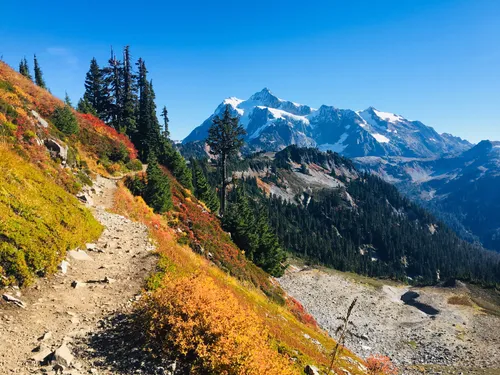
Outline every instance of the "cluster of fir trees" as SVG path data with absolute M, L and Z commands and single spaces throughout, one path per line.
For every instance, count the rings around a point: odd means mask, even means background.
M 47 89 L 46 84 L 43 78 L 43 74 L 37 58 L 35 54 L 34 56 L 34 80 L 35 84 L 42 88 Z M 29 66 L 26 58 L 23 58 L 20 63 L 19 66 L 19 73 L 20 73 L 27 78 L 33 81 L 33 76 L 31 75 Z
M 228 200 L 229 204 L 222 221 L 224 229 L 231 233 L 233 241 L 245 252 L 246 257 L 270 274 L 277 277 L 282 276 L 284 268 L 283 263 L 286 259 L 286 255 L 269 223 L 269 218 L 268 207 L 263 205 L 258 201 L 250 199 L 243 184 L 233 189 L 229 195 Z
M 172 197 L 169 177 L 162 171 L 155 157 L 153 155 L 148 162 L 148 166 L 146 171 L 146 175 L 136 175 L 125 180 L 125 184 L 134 196 L 141 196 L 144 200 L 155 212 L 160 213 L 166 212 L 172 208 Z
M 416 283 L 429 284 L 453 278 L 490 285 L 500 282 L 500 256 L 462 240 L 453 231 L 437 220 L 429 213 L 400 194 L 395 187 L 372 175 L 362 173 L 359 177 L 346 183 L 344 188 L 327 190 L 312 197 L 307 205 L 288 201 L 276 196 L 266 197 L 259 188 L 255 179 L 243 181 L 249 196 L 267 206 L 268 219 L 282 247 L 304 258 L 344 271 L 349 271 L 370 276 L 383 277 L 405 280 L 410 276 Z M 346 199 L 346 194 L 350 194 L 355 206 Z M 434 226 L 438 229 L 433 233 L 430 226 Z
M 169 137 L 168 122 L 168 110 L 164 106 L 161 114 L 163 118 L 163 125 L 158 121 L 153 82 L 148 77 L 148 72 L 145 61 L 140 57 L 133 65 L 129 45 L 123 48 L 122 60 L 118 59 L 115 53 L 111 50 L 111 56 L 106 66 L 100 67 L 95 57 L 91 60 L 90 67 L 85 79 L 85 93 L 78 103 L 77 108 L 80 112 L 93 114 L 123 134 L 127 135 L 138 149 L 139 156 L 144 162 L 154 155 L 160 164 L 167 166 L 182 185 L 188 189 L 192 189 L 192 179 L 191 172 L 184 159 L 174 147 Z
M 220 203 L 215 190 L 209 183 L 206 176 L 205 171 L 203 170 L 200 162 L 193 158 L 190 158 L 190 165 L 192 173 L 193 180 L 194 194 L 198 199 L 204 202 L 207 207 L 212 212 L 218 212 L 220 207 Z

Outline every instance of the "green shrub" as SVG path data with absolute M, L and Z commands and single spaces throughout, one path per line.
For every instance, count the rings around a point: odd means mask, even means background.
M 126 165 L 127 169 L 131 170 L 132 171 L 138 171 L 142 170 L 142 164 L 140 160 L 136 159 L 132 160 L 130 160 Z
M 55 109 L 52 115 L 52 121 L 56 128 L 66 135 L 71 135 L 77 133 L 79 129 L 78 122 L 71 108 L 67 105 L 63 106 Z

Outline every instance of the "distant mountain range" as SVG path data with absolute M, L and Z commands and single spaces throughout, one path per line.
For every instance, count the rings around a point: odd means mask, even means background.
M 333 151 L 353 159 L 358 167 L 376 174 L 395 185 L 405 194 L 430 209 L 465 238 L 473 242 L 481 242 L 485 247 L 500 251 L 500 142 L 483 141 L 476 145 L 447 133 L 440 134 L 422 122 L 409 120 L 397 114 L 380 111 L 372 107 L 362 111 L 336 108 L 332 106 L 322 105 L 318 109 L 278 98 L 266 88 L 245 100 L 232 97 L 224 100 L 208 118 L 185 138 L 181 147 L 187 156 L 205 154 L 207 150 L 203 142 L 214 117 L 219 115 L 228 105 L 232 114 L 240 117 L 240 121 L 247 131 L 246 141 L 249 151 L 278 151 L 293 144 L 303 147 L 316 147 L 323 151 Z
M 448 134 L 439 134 L 433 129 L 418 121 L 410 121 L 396 114 L 379 111 L 372 107 L 362 111 L 355 111 L 347 109 L 339 109 L 332 106 L 323 105 L 318 109 L 278 98 L 266 88 L 251 96 L 247 101 L 232 97 L 224 100 L 216 109 L 214 113 L 184 139 L 183 143 L 204 140 L 214 117 L 219 115 L 228 105 L 233 115 L 240 116 L 240 121 L 247 131 L 246 141 L 253 151 L 278 151 L 289 145 L 294 144 L 303 147 L 317 147 L 322 151 L 330 150 L 351 157 L 374 156 L 393 156 L 425 158 L 433 158 L 452 153 L 458 153 L 469 149 L 472 145 L 466 141 Z

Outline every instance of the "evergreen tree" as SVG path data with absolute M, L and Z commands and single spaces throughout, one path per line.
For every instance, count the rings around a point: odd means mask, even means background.
M 81 113 L 87 114 L 91 114 L 97 117 L 98 116 L 96 111 L 95 109 L 88 100 L 84 98 L 80 98 L 80 99 L 77 105 L 77 110 Z
M 27 78 L 31 80 L 33 79 L 29 70 L 29 66 L 27 61 L 26 58 L 23 58 L 20 63 L 19 66 L 19 73 L 20 73 Z
M 153 154 L 149 161 L 146 173 L 147 175 L 147 183 L 144 194 L 144 198 L 147 204 L 157 213 L 163 213 L 169 210 L 172 206 L 172 201 L 169 178 L 160 168 Z
M 168 113 L 166 106 L 164 106 L 162 110 L 162 117 L 164 122 L 163 127 L 163 136 L 165 139 L 169 139 L 170 137 L 169 127 L 168 126 L 169 122 Z
M 132 71 L 131 59 L 129 46 L 124 47 L 123 55 L 122 84 L 123 82 L 121 111 L 121 125 L 127 135 L 132 138 L 137 130 L 136 117 L 137 87 L 135 80 L 135 76 Z
M 110 101 L 109 92 L 104 80 L 104 73 L 100 68 L 95 57 L 91 61 L 89 70 L 86 75 L 85 84 L 85 92 L 83 98 L 86 109 L 90 105 L 95 111 L 97 115 L 102 121 L 107 122 L 110 117 Z
M 66 104 L 66 105 L 59 107 L 55 109 L 52 115 L 52 121 L 59 130 L 66 135 L 70 135 L 74 134 L 78 132 L 79 128 L 77 120 L 72 111 L 71 107 Z
M 123 118 L 123 106 L 122 108 L 123 100 L 123 71 L 122 64 L 116 57 L 112 48 L 111 50 L 111 56 L 108 62 L 108 66 L 103 69 L 103 78 L 109 94 L 109 121 L 111 126 L 123 133 L 125 132 L 122 122 Z
M 65 104 L 69 106 L 69 107 L 73 107 L 71 100 L 67 92 L 65 92 L 65 98 L 64 100 Z
M 193 157 L 190 161 L 192 171 L 194 192 L 195 196 L 199 199 L 204 202 L 211 212 L 216 212 L 219 208 L 220 204 L 215 191 L 209 184 L 202 169 L 196 160 Z
M 220 211 L 220 215 L 223 216 L 225 211 L 226 201 L 227 173 L 227 164 L 229 158 L 237 153 L 244 143 L 243 138 L 246 133 L 242 126 L 239 123 L 239 117 L 232 117 L 229 110 L 229 105 L 226 105 L 222 118 L 218 116 L 214 117 L 213 122 L 208 132 L 207 144 L 210 148 L 210 153 L 217 156 L 220 168 L 221 176 L 221 195 L 220 200 L 221 204 Z
M 38 86 L 42 88 L 47 89 L 46 84 L 43 78 L 43 74 L 38 62 L 36 55 L 34 55 L 34 66 L 35 82 Z
M 161 133 L 160 127 L 156 113 L 156 106 L 154 101 L 155 97 L 152 83 L 147 80 L 147 69 L 144 61 L 140 58 L 137 63 L 138 69 L 138 80 L 139 100 L 137 120 L 137 131 L 135 139 L 135 144 L 139 151 L 142 160 L 147 160 L 150 154 L 161 155 L 162 151 Z

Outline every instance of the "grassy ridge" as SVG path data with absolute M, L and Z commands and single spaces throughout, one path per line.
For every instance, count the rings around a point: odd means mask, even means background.
M 190 359 L 193 364 L 192 373 L 250 374 L 255 373 L 278 374 L 301 374 L 307 364 L 314 364 L 325 371 L 329 363 L 329 354 L 336 343 L 327 334 L 320 330 L 296 302 L 280 303 L 276 295 L 280 295 L 282 301 L 288 299 L 274 282 L 260 270 L 245 265 L 245 260 L 234 253 L 239 251 L 219 226 L 217 218 L 206 212 L 200 204 L 174 180 L 172 180 L 175 212 L 165 216 L 154 214 L 140 197 L 135 197 L 122 185 L 116 193 L 114 209 L 117 213 L 146 224 L 156 243 L 159 255 L 158 272 L 149 279 L 149 287 L 154 290 L 143 305 L 145 318 L 152 338 L 161 344 L 165 351 Z M 334 370 L 339 374 L 344 374 L 343 368 L 354 374 L 365 374 L 364 362 L 345 349 L 343 358 L 337 363 Z M 210 250 L 213 262 L 193 252 L 187 243 L 202 243 L 206 251 Z
M 64 257 L 67 250 L 95 239 L 100 235 L 102 228 L 89 211 L 83 207 L 75 198 L 47 177 L 34 166 L 19 156 L 8 145 L 0 145 L 0 217 L 0 285 L 16 282 L 22 285 L 30 284 L 36 274 L 49 274 L 55 271 L 59 263 Z

